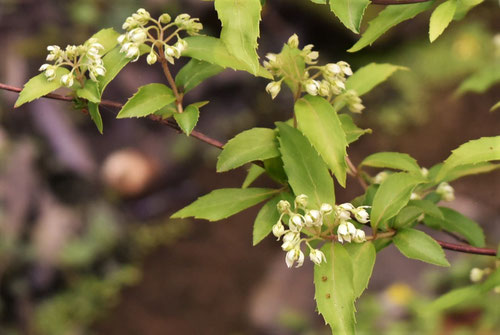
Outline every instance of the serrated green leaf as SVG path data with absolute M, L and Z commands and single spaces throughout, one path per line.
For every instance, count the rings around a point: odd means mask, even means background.
M 326 262 L 314 266 L 314 274 L 315 298 L 318 310 L 332 330 L 332 334 L 355 334 L 355 311 L 354 302 L 356 297 L 353 285 L 353 277 L 354 273 L 351 258 L 341 243 L 326 243 L 321 250 L 326 255 Z
M 259 68 L 259 58 L 256 51 L 257 45 L 257 40 L 259 36 L 259 24 L 260 20 L 261 4 L 259 0 L 215 0 L 215 8 L 222 24 L 222 28 L 220 38 L 225 45 L 229 52 L 242 62 L 246 64 L 253 74 L 256 76 Z
M 280 155 L 276 139 L 276 134 L 274 130 L 266 128 L 253 128 L 237 135 L 225 144 L 223 149 L 218 158 L 217 165 L 217 172 L 223 172 L 242 166 L 242 165 L 252 161 L 269 159 Z
M 344 245 L 352 260 L 353 268 L 353 285 L 355 298 L 359 298 L 367 287 L 374 267 L 376 256 L 376 250 L 372 242 L 360 243 L 362 244 L 352 243 Z
M 120 53 L 120 46 L 113 49 L 102 58 L 104 66 L 106 70 L 104 76 L 98 76 L 99 83 L 99 87 L 101 95 L 106 87 L 118 74 L 132 59 L 126 57 L 125 53 Z
M 185 106 L 183 113 L 173 113 L 174 118 L 178 124 L 185 134 L 189 136 L 196 125 L 198 121 L 200 112 L 199 108 L 200 108 L 208 102 L 199 102 L 188 105 L 186 108 Z
M 398 70 L 409 70 L 405 67 L 399 66 L 386 63 L 376 64 L 378 63 L 371 63 L 357 70 L 352 76 L 347 79 L 346 84 L 346 89 L 350 89 L 354 90 L 361 96 L 367 93 L 380 84 L 388 79 L 392 74 Z
M 401 209 L 406 206 L 410 198 L 412 192 L 416 186 L 425 181 L 421 178 L 405 173 L 394 173 L 382 182 L 375 195 L 373 201 L 371 215 L 371 226 L 375 232 L 381 223 L 382 224 L 398 214 Z
M 458 0 L 457 2 L 457 6 L 453 20 L 461 20 L 468 12 L 469 11 L 476 6 L 482 3 L 485 0 Z
M 280 194 L 268 201 L 261 209 L 257 215 L 254 223 L 253 230 L 253 244 L 254 246 L 261 242 L 265 237 L 271 233 L 273 225 L 279 220 L 280 214 L 277 209 L 278 202 L 282 200 L 286 200 L 293 204 L 294 199 L 292 195 L 288 193 L 280 193 Z
M 253 164 L 249 167 L 247 175 L 242 185 L 242 188 L 246 188 L 252 184 L 259 176 L 266 172 L 266 170 L 258 165 Z
M 427 2 L 415 4 L 397 5 L 388 6 L 379 13 L 377 17 L 370 21 L 369 26 L 360 39 L 347 52 L 356 52 L 371 44 L 379 37 L 388 30 L 394 26 L 406 20 L 410 19 L 432 7 L 434 2 L 435 1 L 429 1 Z
M 186 207 L 173 214 L 171 218 L 181 218 L 194 217 L 200 219 L 205 219 L 211 221 L 217 221 L 228 217 L 240 212 L 261 202 L 271 197 L 279 191 L 267 188 L 248 188 L 244 189 L 236 188 L 227 188 L 225 189 L 217 189 L 208 194 L 201 197 Z
M 444 219 L 443 215 L 439 209 L 436 204 L 428 200 L 410 200 L 407 207 L 405 207 L 399 212 L 394 221 L 393 228 L 398 229 L 406 228 L 413 223 L 423 214 L 425 215 L 424 218 L 432 217 L 439 219 Z
M 438 227 L 446 231 L 457 233 L 464 237 L 472 245 L 476 247 L 484 247 L 485 243 L 485 237 L 482 229 L 479 224 L 458 212 L 446 207 L 439 207 L 442 214 L 442 219 L 430 216 L 425 218 L 424 222 L 431 227 Z
M 300 131 L 281 122 L 277 123 L 279 131 L 279 136 L 280 150 L 286 174 L 290 185 L 295 195 L 306 194 L 309 198 L 310 204 L 318 209 L 322 203 L 335 204 L 335 198 L 333 180 L 330 175 L 326 165 L 306 138 Z
M 452 151 L 452 153 L 445 161 L 436 178 L 437 180 L 441 180 L 447 177 L 448 173 L 455 168 L 462 165 L 475 164 L 491 161 L 500 160 L 500 136 L 494 137 L 484 137 L 476 140 L 472 140 L 460 146 L 456 149 Z
M 381 168 L 387 168 L 415 173 L 420 175 L 421 171 L 419 166 L 416 160 L 407 154 L 396 152 L 380 152 L 371 155 L 365 158 L 360 164 L 360 166 L 367 166 Z
M 421 231 L 409 228 L 403 229 L 397 232 L 393 239 L 394 244 L 400 251 L 404 255 L 409 258 L 423 261 L 432 264 L 446 267 L 450 266 L 441 247 L 433 238 Z
M 40 74 L 32 78 L 24 85 L 23 89 L 20 93 L 14 107 L 16 108 L 26 103 L 30 102 L 50 93 L 55 90 L 62 86 L 60 80 L 62 76 L 69 73 L 67 69 L 62 67 L 58 67 L 56 71 L 56 76 L 54 80 L 48 81 L 44 73 L 40 73 Z
M 100 103 L 101 99 L 101 94 L 97 83 L 91 80 L 86 80 L 83 88 L 81 88 L 77 89 L 76 93 L 78 97 L 85 99 L 94 103 Z
M 307 95 L 295 102 L 294 112 L 297 118 L 299 128 L 311 143 L 334 174 L 340 185 L 345 187 L 347 166 L 346 157 L 347 140 L 340 121 L 337 114 L 329 102 L 323 98 L 315 96 Z
M 106 28 L 108 29 L 103 29 L 98 32 L 91 37 L 97 39 L 98 43 L 100 43 L 103 47 L 103 48 L 100 52 L 101 55 L 108 53 L 111 50 L 118 44 L 117 38 L 121 35 L 112 28 Z
M 444 218 L 443 214 L 438 206 L 434 203 L 428 200 L 410 200 L 408 203 L 409 206 L 413 206 L 421 209 L 423 214 L 424 214 L 428 217 L 432 217 L 440 219 L 444 219 Z
M 183 92 L 186 93 L 195 88 L 205 80 L 222 72 L 224 68 L 218 65 L 195 59 L 191 59 L 185 66 L 183 66 L 176 76 L 175 81 L 177 86 L 182 89 Z
M 359 33 L 359 31 L 363 16 L 367 6 L 370 4 L 370 0 L 330 0 L 330 7 L 332 11 L 346 27 L 355 33 Z
M 285 82 L 287 86 L 291 89 L 293 94 L 298 91 L 300 85 L 303 80 L 303 77 L 305 69 L 305 63 L 304 58 L 301 54 L 301 50 L 297 48 L 291 48 L 288 44 L 284 44 L 280 54 L 281 66 L 283 73 L 286 73 L 286 78 Z
M 191 36 L 184 39 L 188 44 L 187 50 L 183 52 L 183 56 L 191 57 L 199 60 L 218 65 L 224 68 L 231 68 L 235 70 L 241 70 L 253 73 L 252 69 L 245 63 L 230 54 L 223 42 L 218 38 L 207 36 Z M 262 67 L 258 68 L 257 75 L 264 78 L 273 79 L 272 75 Z
M 435 184 L 437 184 L 443 181 L 449 182 L 466 176 L 490 172 L 500 168 L 500 164 L 496 164 L 485 162 L 486 163 L 471 164 L 461 165 L 456 167 L 449 171 L 443 179 L 437 179 L 439 172 L 442 167 L 442 164 L 438 164 L 429 170 L 429 178 L 433 180 Z
M 368 128 L 369 129 L 362 129 L 356 126 L 351 116 L 347 114 L 339 114 L 338 116 L 341 123 L 346 136 L 346 140 L 349 145 L 359 139 L 362 135 L 367 134 L 371 134 L 372 130 Z
M 102 118 L 99 111 L 99 104 L 88 101 L 88 110 L 91 117 L 97 128 L 102 135 L 103 132 L 103 123 Z
M 500 82 L 500 63 L 494 61 L 493 63 L 486 65 L 463 81 L 457 90 L 456 89 L 455 95 L 460 95 L 467 92 L 482 93 L 486 92 L 489 88 L 496 84 Z
M 139 89 L 127 102 L 120 111 L 117 116 L 117 118 L 143 117 L 152 114 L 171 103 L 176 99 L 171 89 L 163 84 L 153 83 L 140 87 Z
M 429 35 L 430 43 L 434 41 L 439 37 L 452 21 L 457 7 L 457 0 L 448 0 L 437 7 L 433 12 L 430 19 L 429 31 Z

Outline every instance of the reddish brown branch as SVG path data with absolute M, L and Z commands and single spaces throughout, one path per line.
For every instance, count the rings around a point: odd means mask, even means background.
M 440 241 L 439 239 L 435 241 L 445 249 L 460 252 L 474 254 L 494 256 L 496 255 L 496 250 L 485 248 L 479 248 L 468 245 L 462 245 Z M 201 141 L 218 148 L 222 149 L 224 145 L 223 143 L 197 131 L 192 131 L 191 136 Z M 167 120 L 155 115 L 150 115 L 148 119 L 163 124 L 181 133 L 181 130 L 175 122 Z M 51 93 L 44 96 L 46 98 L 65 101 L 72 101 L 74 98 L 57 94 Z M 106 100 L 102 100 L 100 105 L 120 109 L 123 105 L 117 102 Z M 0 89 L 18 93 L 23 90 L 20 88 L 0 83 Z M 357 170 L 351 162 L 350 166 L 354 173 L 357 174 Z M 391 237 L 395 232 L 390 232 Z M 378 236 L 381 237 L 383 233 Z M 331 237 L 333 240 L 334 236 Z
M 397 5 L 410 4 L 428 2 L 432 0 L 429 0 L 385 0 L 372 0 L 371 3 L 375 5 Z

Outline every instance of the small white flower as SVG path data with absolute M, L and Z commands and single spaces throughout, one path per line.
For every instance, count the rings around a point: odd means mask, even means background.
M 369 214 L 364 207 L 359 207 L 353 211 L 354 213 L 355 219 L 359 222 L 364 224 L 369 222 Z
M 337 61 L 337 66 L 338 64 L 344 74 L 348 76 L 351 76 L 353 73 L 351 69 L 349 64 L 347 62 L 343 61 L 339 61 L 338 63 Z
M 103 66 L 95 66 L 94 69 L 95 73 L 99 76 L 103 76 L 105 74 L 106 70 Z
M 454 189 L 452 186 L 445 182 L 443 182 L 439 184 L 436 190 L 436 193 L 440 195 L 442 199 L 449 202 L 455 200 Z
M 299 214 L 293 214 L 290 219 L 289 221 L 289 225 L 290 229 L 291 230 L 295 232 L 299 231 L 303 228 L 305 224 L 305 220 L 303 216 Z
M 362 112 L 365 108 L 365 106 L 363 104 L 359 103 L 355 103 L 349 106 L 349 110 L 354 113 L 358 113 L 358 114 Z
M 413 192 L 412 192 L 410 196 L 410 200 L 420 200 L 421 198 L 417 193 Z
M 132 58 L 137 57 L 133 60 L 135 61 L 138 59 L 140 52 L 138 47 L 134 45 L 133 45 L 128 48 L 126 55 L 127 58 Z
M 51 65 L 49 64 L 43 64 L 39 69 L 39 71 L 44 71 Z
M 126 37 L 126 36 L 127 35 L 123 34 L 121 35 L 117 38 L 117 42 L 120 44 L 121 44 L 125 41 Z
M 277 82 L 273 81 L 266 85 L 266 92 L 270 94 L 272 99 L 274 99 L 279 93 L 281 89 L 281 82 Z
M 302 251 L 298 248 L 295 248 L 295 249 L 288 251 L 286 255 L 286 259 L 285 259 L 287 267 L 290 268 L 293 266 L 294 262 L 297 262 L 296 267 L 297 268 L 303 265 L 304 259 L 304 255 Z
M 389 176 L 388 172 L 384 171 L 380 172 L 373 178 L 373 183 L 376 184 L 380 184 Z
M 299 44 L 299 40 L 297 35 L 295 34 L 294 34 L 288 39 L 287 44 L 292 48 L 298 48 Z
M 157 56 L 155 52 L 153 50 L 152 52 L 148 54 L 147 59 L 146 59 L 148 64 L 151 65 L 155 64 L 157 61 Z
M 359 229 L 355 231 L 355 233 L 353 238 L 354 242 L 359 243 L 365 242 L 366 240 L 365 232 L 363 230 Z
M 69 74 L 68 74 L 61 76 L 61 82 L 64 86 L 69 87 L 71 87 L 72 86 L 74 82 L 73 75 Z
M 134 42 L 138 44 L 140 44 L 144 42 L 147 38 L 147 34 L 145 30 L 145 29 L 140 28 L 136 28 L 130 32 L 129 35 L 129 39 Z
M 47 67 L 44 74 L 48 81 L 51 81 L 55 79 L 56 75 L 56 67 L 51 65 Z
M 313 223 L 316 225 L 321 226 L 322 222 L 322 215 L 320 211 L 316 210 L 311 210 L 310 209 L 309 214 L 313 220 Z
M 319 82 L 315 80 L 311 79 L 305 82 L 305 89 L 307 93 L 313 96 L 314 96 L 318 95 L 319 87 Z
M 338 226 L 337 233 L 337 237 L 339 242 L 343 243 L 344 241 L 351 242 L 351 236 L 348 230 L 347 222 L 343 222 Z
M 429 170 L 427 168 L 423 167 L 422 169 L 421 167 L 421 173 L 423 177 L 428 177 L 429 174 Z
M 310 260 L 317 265 L 319 265 L 323 262 L 326 262 L 326 257 L 323 252 L 317 249 L 312 249 L 310 252 L 309 257 L 310 255 Z
M 304 208 L 307 206 L 308 202 L 308 196 L 304 194 L 299 194 L 295 199 L 295 205 L 299 207 Z
M 305 216 L 304 214 L 305 224 L 306 227 L 310 227 L 314 225 L 314 221 L 312 217 L 310 216 L 312 215 L 306 214 Z
M 277 222 L 272 228 L 273 235 L 278 238 L 278 241 L 282 235 L 283 236 L 285 232 L 285 228 L 283 224 L 281 222 L 281 220 Z
M 484 271 L 478 268 L 473 268 L 470 272 L 470 280 L 475 283 L 481 281 L 484 275 Z
M 337 206 L 345 210 L 351 211 L 355 209 L 355 207 L 350 203 L 343 203 Z
M 280 200 L 277 205 L 277 208 L 280 213 L 288 213 L 288 210 L 289 212 L 291 206 L 289 202 L 285 200 Z
M 331 85 L 328 81 L 324 80 L 322 80 L 319 85 L 319 89 L 318 92 L 320 96 L 327 97 L 330 95 L 331 89 Z
M 300 233 L 296 232 L 289 231 L 284 234 L 283 239 L 282 250 L 287 251 L 288 251 L 294 248 L 298 245 L 300 244 Z
M 332 205 L 325 203 L 323 203 L 320 208 L 320 212 L 324 214 L 324 215 L 328 215 L 328 214 L 332 213 L 333 209 Z
M 325 66 L 325 70 L 327 71 L 330 76 L 336 75 L 341 73 L 342 71 L 339 65 L 338 65 L 334 63 L 330 63 Z
M 304 59 L 307 64 L 312 64 L 316 63 L 317 58 L 319 57 L 319 53 L 316 51 L 312 51 L 307 53 Z

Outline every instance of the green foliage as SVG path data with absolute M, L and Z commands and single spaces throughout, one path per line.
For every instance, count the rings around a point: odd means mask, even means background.
M 239 134 L 225 144 L 224 148 L 218 158 L 217 165 L 217 171 L 222 172 L 230 170 L 241 166 L 252 161 L 260 160 L 260 161 L 279 156 L 280 154 L 276 139 L 276 134 L 274 130 L 266 128 L 253 128 Z
M 403 255 L 409 258 L 423 261 L 432 264 L 446 267 L 450 266 L 440 245 L 436 241 L 426 234 L 418 230 L 408 228 L 406 229 L 399 230 L 393 239 L 395 245 Z
M 119 46 L 113 49 L 102 58 L 104 66 L 106 69 L 106 73 L 98 78 L 99 87 L 101 96 L 106 87 L 131 60 L 125 54 L 120 52 L 120 48 Z
M 351 257 L 353 266 L 353 285 L 355 298 L 359 298 L 367 287 L 375 264 L 376 254 L 376 250 L 372 242 L 366 242 L 361 244 L 346 244 L 344 247 Z
M 259 60 L 256 52 L 257 44 L 257 40 L 259 36 L 259 28 L 261 5 L 259 0 L 215 0 L 215 8 L 222 23 L 221 39 L 224 44 L 230 53 L 248 66 L 250 72 L 257 75 L 259 67 Z
M 293 204 L 294 197 L 289 193 L 284 192 L 273 198 L 266 203 L 260 210 L 255 220 L 253 228 L 253 244 L 254 246 L 263 240 L 266 236 L 270 234 L 272 230 L 272 226 L 279 220 L 280 214 L 277 209 L 277 205 L 280 200 L 286 200 Z
M 402 5 L 396 5 L 388 6 L 380 12 L 378 16 L 369 23 L 369 26 L 362 36 L 348 51 L 351 52 L 356 52 L 371 44 L 379 37 L 388 30 L 394 26 L 406 20 L 410 19 L 432 7 L 434 1 L 428 1 L 423 3 Z
M 330 0 L 329 4 L 331 9 L 339 19 L 344 25 L 346 27 L 355 33 L 359 33 L 359 31 L 364 13 L 367 7 L 371 2 L 368 0 Z
M 424 179 L 405 173 L 396 173 L 391 175 L 381 184 L 376 193 L 373 200 L 371 215 L 371 226 L 375 232 L 379 226 L 385 224 L 388 220 L 397 215 L 402 208 L 406 206 L 415 187 L 419 184 L 424 182 Z
M 181 218 L 194 217 L 200 219 L 205 219 L 211 221 L 217 221 L 229 217 L 259 203 L 269 198 L 279 191 L 266 188 L 247 188 L 243 189 L 235 188 L 228 188 L 215 190 L 208 194 L 199 198 L 188 206 L 173 214 L 171 218 Z
M 381 168 L 388 168 L 392 169 L 405 171 L 414 173 L 418 175 L 421 174 L 419 164 L 418 166 L 417 161 L 407 154 L 395 152 L 380 152 L 371 155 L 365 158 L 360 164 L 360 166 L 367 166 Z
M 97 103 L 89 102 L 88 105 L 88 110 L 91 117 L 97 128 L 102 135 L 103 132 L 103 123 L 101 115 L 99 111 L 99 106 Z
M 487 91 L 491 86 L 500 82 L 500 62 L 497 63 L 489 64 L 485 66 L 485 67 L 474 73 L 461 83 L 455 94 L 459 95 L 468 92 L 483 93 Z
M 203 61 L 192 59 L 177 73 L 175 80 L 176 85 L 183 90 L 184 94 L 190 91 L 207 79 L 218 74 L 224 70 L 221 66 Z
M 429 36 L 430 41 L 433 42 L 439 37 L 452 21 L 454 17 L 457 7 L 457 0 L 448 0 L 438 6 L 433 12 L 430 19 Z
M 348 253 L 342 245 L 338 243 L 326 243 L 321 250 L 326 255 L 326 262 L 314 267 L 315 298 L 318 310 L 332 330 L 332 334 L 355 334 L 355 313 L 354 302 L 356 297 L 353 282 L 354 273 L 352 260 Z
M 171 89 L 165 85 L 157 83 L 141 86 L 138 91 L 130 98 L 120 111 L 116 118 L 144 117 L 152 114 L 171 103 L 176 99 Z
M 91 38 L 95 38 L 103 47 L 102 51 L 102 54 L 106 54 L 114 48 L 117 44 L 117 39 L 119 35 L 118 31 L 117 33 L 113 28 L 106 28 L 108 29 L 103 29 L 98 32 L 91 37 Z
M 42 73 L 32 78 L 25 84 L 23 89 L 20 94 L 15 104 L 15 108 L 19 107 L 24 104 L 30 102 L 39 98 L 61 87 L 62 85 L 60 81 L 62 76 L 69 73 L 67 69 L 60 67 L 56 70 L 56 76 L 54 80 L 48 81 L 44 73 Z
M 362 129 L 356 126 L 351 116 L 347 114 L 339 114 L 338 117 L 342 125 L 342 128 L 346 136 L 346 140 L 349 145 L 359 139 L 362 135 L 372 133 L 372 129 Z
M 264 173 L 266 172 L 266 170 L 258 165 L 253 164 L 249 167 L 247 175 L 242 185 L 242 188 L 246 188 L 252 184 L 256 179 Z
M 295 114 L 297 118 L 299 128 L 308 139 L 332 171 L 341 186 L 345 187 L 347 164 L 345 159 L 346 155 L 347 140 L 340 121 L 337 114 L 334 109 L 324 98 L 307 95 L 295 103 Z
M 184 108 L 183 113 L 174 113 L 174 117 L 176 121 L 185 134 L 189 136 L 196 125 L 198 121 L 200 112 L 200 108 L 209 102 L 197 102 L 199 103 L 194 103 Z
M 308 195 L 312 204 L 317 208 L 323 203 L 335 203 L 335 198 L 333 182 L 326 165 L 305 137 L 297 130 L 283 123 L 277 123 L 279 134 L 280 151 L 283 159 L 284 167 L 288 181 L 295 195 L 304 194 Z
M 468 12 L 470 10 L 476 6 L 482 3 L 484 0 L 457 0 L 457 6 L 453 20 L 459 20 L 463 19 Z
M 399 70 L 409 70 L 405 67 L 389 64 L 371 63 L 357 70 L 352 76 L 347 79 L 346 84 L 346 89 L 353 89 L 361 96 L 371 91 L 372 89 L 388 79 L 392 74 Z
M 79 97 L 87 100 L 94 103 L 99 104 L 101 100 L 101 93 L 99 88 L 98 83 L 95 82 L 91 80 L 86 80 L 83 88 L 80 88 L 76 90 L 76 95 Z

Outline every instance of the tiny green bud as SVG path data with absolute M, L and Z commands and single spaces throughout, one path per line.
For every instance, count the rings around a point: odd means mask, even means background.
M 165 13 L 163 14 L 159 17 L 159 19 L 160 23 L 164 24 L 168 24 L 171 20 L 171 16 L 169 14 Z
M 273 81 L 269 83 L 268 84 L 266 87 L 266 92 L 270 94 L 272 99 L 274 99 L 279 93 L 281 89 L 281 82 L 277 82 Z
M 291 206 L 289 202 L 285 200 L 280 200 L 277 205 L 277 208 L 280 213 L 288 213 L 290 209 Z
M 299 40 L 297 35 L 295 34 L 294 34 L 288 39 L 287 44 L 292 48 L 298 48 L 299 44 Z
M 155 52 L 153 50 L 152 52 L 148 54 L 147 59 L 146 59 L 148 64 L 151 65 L 155 64 L 157 61 L 157 56 Z

